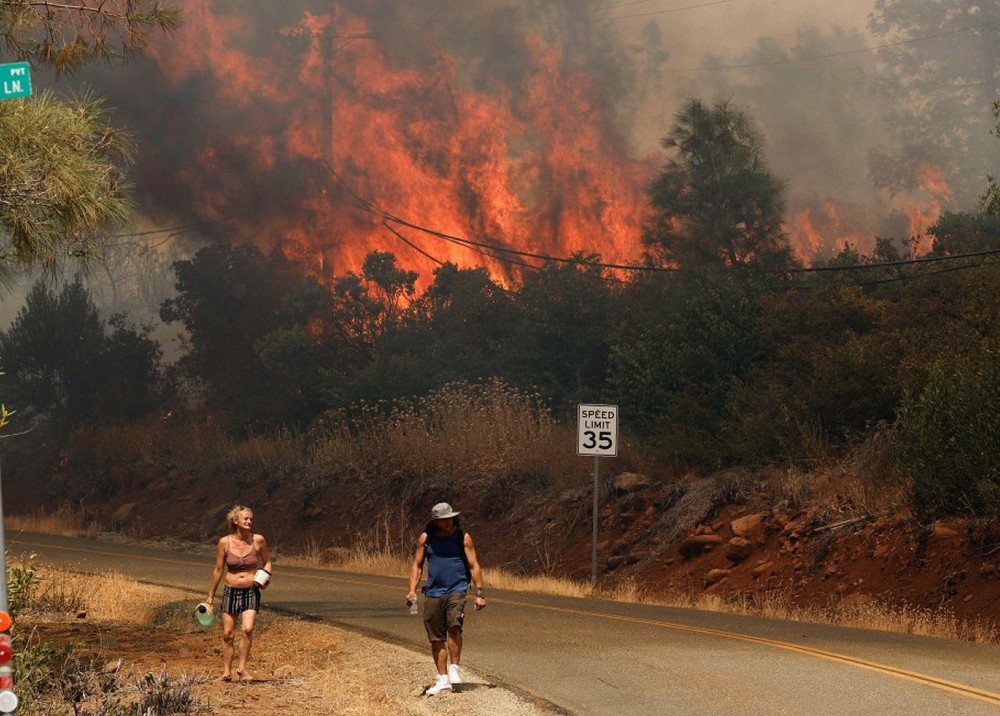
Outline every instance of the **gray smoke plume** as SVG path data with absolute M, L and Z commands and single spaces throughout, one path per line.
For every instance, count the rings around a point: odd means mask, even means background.
M 564 254 L 589 248 L 609 258 L 635 259 L 638 236 L 621 239 L 621 226 L 636 226 L 635 214 L 608 217 L 609 206 L 642 201 L 645 184 L 663 163 L 659 145 L 684 99 L 728 97 L 749 109 L 768 141 L 766 155 L 774 172 L 788 181 L 790 231 L 804 256 L 828 253 L 847 241 L 863 244 L 876 235 L 905 239 L 918 226 L 912 216 L 932 217 L 943 208 L 972 208 L 982 167 L 999 156 L 957 159 L 947 168 L 906 150 L 905 126 L 886 124 L 893 108 L 875 46 L 892 38 L 875 38 L 866 28 L 871 2 L 840 2 L 609 0 L 407 0 L 186 0 L 187 25 L 177 38 L 160 40 L 152 56 L 122 71 L 89 73 L 86 79 L 108 95 L 118 117 L 140 140 L 140 160 L 135 175 L 141 209 L 156 220 L 194 222 L 209 234 L 284 246 L 290 254 L 329 256 L 333 271 L 355 267 L 365 243 L 380 235 L 405 258 L 420 258 L 358 208 L 358 198 L 441 231 L 527 250 Z M 907 165 L 897 174 L 941 180 L 904 186 L 881 179 L 871 160 L 881 151 Z M 573 169 L 559 156 L 560 142 L 576 145 L 580 166 Z M 440 244 L 423 238 L 422 250 L 439 260 L 451 257 Z M 379 128 L 378 147 L 361 146 L 364 133 Z M 483 192 L 502 173 L 499 199 Z M 991 125 L 988 105 L 977 128 L 986 136 Z M 612 195 L 601 182 L 603 171 L 621 191 Z M 568 125 L 574 118 L 592 128 L 585 133 Z M 418 209 L 407 188 L 425 200 Z

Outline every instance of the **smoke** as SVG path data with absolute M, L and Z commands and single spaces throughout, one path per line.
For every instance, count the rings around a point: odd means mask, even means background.
M 500 277 L 517 272 L 495 253 L 393 222 L 396 217 L 447 235 L 539 254 L 597 253 L 609 260 L 636 260 L 647 185 L 663 162 L 659 147 L 684 99 L 728 97 L 749 109 L 767 139 L 766 158 L 789 189 L 789 231 L 803 256 L 828 253 L 847 241 L 865 246 L 876 235 L 906 238 L 940 210 L 970 197 L 950 195 L 947 175 L 937 184 L 894 195 L 874 185 L 868 166 L 873 150 L 892 145 L 896 130 L 883 122 L 890 109 L 879 90 L 873 39 L 864 29 L 870 3 L 787 2 L 774 0 L 686 3 L 579 0 L 408 0 L 285 0 L 185 0 L 186 24 L 177 37 L 159 41 L 150 57 L 123 70 L 92 72 L 85 78 L 109 96 L 117 118 L 140 138 L 140 160 L 134 175 L 141 210 L 155 221 L 193 223 L 206 235 L 273 246 L 327 274 L 355 270 L 372 249 L 389 250 L 426 277 L 440 261 L 487 266 Z M 912 176 L 929 176 L 913 162 Z

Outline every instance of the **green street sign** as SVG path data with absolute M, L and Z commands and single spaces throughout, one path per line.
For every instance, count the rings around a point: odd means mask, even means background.
M 27 97 L 32 95 L 30 71 L 30 64 L 26 62 L 0 64 L 0 100 Z

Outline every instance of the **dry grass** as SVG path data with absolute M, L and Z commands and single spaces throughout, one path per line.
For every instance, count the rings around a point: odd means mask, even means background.
M 118 572 L 109 572 L 97 575 L 60 571 L 42 567 L 37 570 L 41 583 L 34 601 L 44 611 L 76 611 L 84 613 L 89 620 L 100 622 L 146 622 L 152 619 L 156 612 L 155 604 L 166 599 L 190 599 L 187 592 L 139 583 Z
M 518 392 L 496 380 L 482 385 L 451 384 L 426 397 L 384 406 L 361 406 L 349 419 L 346 413 L 328 415 L 324 426 L 308 435 L 282 434 L 236 441 L 215 425 L 155 421 L 143 427 L 93 430 L 82 436 L 92 457 L 112 461 L 128 457 L 153 462 L 165 456 L 206 475 L 219 468 L 288 466 L 304 480 L 318 480 L 318 475 L 351 474 L 375 481 L 404 474 L 417 486 L 421 477 L 450 475 L 479 490 L 507 476 L 542 475 L 553 485 L 579 472 L 579 459 L 566 447 L 575 444 L 568 427 L 557 425 L 536 395 Z M 650 596 L 631 580 L 597 590 L 589 583 L 544 576 L 523 576 L 487 568 L 485 582 L 493 588 L 576 597 L 594 597 L 732 612 L 951 638 L 995 642 L 1000 638 L 992 625 L 960 622 L 946 613 L 874 603 L 848 609 L 799 607 L 785 594 L 773 592 L 743 595 L 731 601 L 697 592 Z M 843 459 L 835 460 L 819 445 L 815 446 L 816 462 L 812 470 L 776 470 L 764 476 L 763 489 L 769 500 L 792 509 L 822 508 L 825 520 L 891 513 L 906 500 L 906 483 L 892 469 L 890 428 L 874 430 Z M 403 529 L 392 530 L 386 518 L 352 548 L 330 551 L 313 542 L 296 554 L 281 554 L 284 564 L 385 575 L 407 575 L 410 557 Z M 83 511 L 66 505 L 56 513 L 5 517 L 9 529 L 94 537 L 99 528 Z M 681 515 L 680 533 L 719 500 L 717 481 L 705 479 L 700 490 L 689 489 L 675 510 L 679 512 L 691 501 L 690 515 Z M 750 493 L 756 491 L 760 475 L 749 477 L 733 474 L 725 490 Z M 64 600 L 74 601 L 72 589 Z
M 5 513 L 3 517 L 5 529 L 9 531 L 24 531 L 63 536 L 75 536 L 93 538 L 98 535 L 98 526 L 93 522 L 87 520 L 84 511 L 64 503 L 56 512 L 49 513 L 39 510 L 23 515 Z
M 334 474 L 346 472 L 371 479 L 400 474 L 428 477 L 445 474 L 463 477 L 488 475 L 494 478 L 511 474 L 544 474 L 555 480 L 575 464 L 559 456 L 571 457 L 573 441 L 566 428 L 557 424 L 538 395 L 519 392 L 496 379 L 484 384 L 452 383 L 419 399 L 397 401 L 387 405 L 361 405 L 349 414 L 343 411 L 329 414 L 309 446 L 311 463 L 317 473 Z
M 691 600 L 691 605 L 703 610 L 742 614 L 821 624 L 828 624 L 893 633 L 897 633 L 982 643 L 1000 643 L 1000 629 L 994 624 L 979 620 L 970 622 L 960 620 L 945 610 L 934 610 L 903 604 L 892 604 L 874 599 L 865 603 L 843 607 L 839 605 L 824 608 L 798 606 L 787 592 L 772 590 L 751 595 L 742 595 L 736 599 L 726 599 L 716 595 L 701 595 Z
M 329 626 L 264 611 L 260 616 L 250 665 L 254 679 L 251 683 L 222 682 L 216 678 L 221 668 L 220 627 L 202 628 L 193 621 L 194 596 L 182 590 L 139 584 L 117 574 L 85 575 L 44 569 L 43 584 L 59 584 L 64 591 L 85 595 L 87 617 L 69 613 L 42 600 L 18 620 L 18 628 L 27 631 L 37 653 L 55 657 L 67 646 L 81 656 L 57 660 L 58 683 L 45 683 L 18 711 L 26 716 L 59 716 L 80 713 L 155 713 L 136 705 L 151 691 L 192 700 L 190 706 L 176 713 L 210 713 L 219 716 L 238 716 L 260 710 L 261 704 L 281 704 L 280 712 L 292 716 L 311 714 L 404 715 L 436 714 L 542 716 L 549 712 L 523 700 L 504 688 L 477 688 L 464 691 L 459 698 L 431 701 L 418 697 L 434 678 L 429 656 Z M 470 684 L 480 681 L 472 669 L 465 670 Z M 87 684 L 84 692 L 71 686 Z M 348 683 L 350 688 L 330 688 Z
M 874 430 L 861 442 L 851 447 L 845 457 L 836 459 L 827 457 L 808 470 L 796 467 L 771 471 L 766 475 L 767 491 L 774 501 L 794 509 L 811 508 L 822 511 L 821 517 L 828 521 L 881 514 L 890 514 L 907 503 L 909 484 L 893 467 L 891 428 L 884 426 Z
M 152 419 L 141 425 L 89 427 L 76 430 L 71 440 L 74 457 L 98 463 L 113 463 L 124 458 L 142 463 L 153 464 L 169 459 L 202 472 L 227 468 L 264 468 L 277 464 L 303 466 L 306 451 L 303 445 L 303 437 L 289 430 L 280 430 L 265 436 L 254 436 L 239 440 L 235 439 L 221 426 L 209 420 L 198 422 L 168 419 Z
M 996 625 L 983 621 L 964 622 L 944 610 L 919 609 L 908 605 L 893 605 L 875 600 L 848 608 L 830 607 L 804 607 L 796 603 L 789 592 L 770 590 L 730 598 L 699 592 L 668 594 L 651 594 L 633 579 L 605 586 L 574 580 L 542 575 L 517 575 L 506 570 L 483 568 L 483 579 L 488 588 L 501 590 L 577 598 L 596 598 L 629 603 L 677 607 L 820 624 L 827 624 L 983 643 L 1000 643 L 1000 630 Z M 386 576 L 396 576 L 408 573 L 410 559 L 384 551 L 376 553 L 363 550 L 351 551 L 335 564 L 314 566 L 332 566 L 349 571 Z
M 830 619 L 836 623 L 859 628 L 985 643 L 1000 643 L 1000 629 L 994 624 L 978 620 L 970 622 L 958 620 L 955 616 L 945 611 L 919 608 L 908 605 L 891 605 L 878 602 L 856 608 L 838 609 Z

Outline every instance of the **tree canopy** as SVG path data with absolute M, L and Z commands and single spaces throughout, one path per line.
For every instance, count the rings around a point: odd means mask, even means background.
M 160 406 L 167 391 L 161 364 L 162 352 L 159 345 L 149 337 L 149 328 L 134 328 L 121 315 L 113 316 L 107 324 L 100 317 L 89 295 L 79 279 L 66 284 L 58 294 L 41 282 L 35 284 L 9 330 L 0 335 L 5 374 L 0 381 L 6 394 L 16 401 L 20 411 L 47 414 L 58 429 L 64 430 L 86 423 L 111 423 L 137 420 Z
M 8 53 L 18 60 L 25 60 L 38 67 L 50 67 L 59 72 L 74 71 L 90 61 L 117 62 L 126 61 L 142 55 L 153 36 L 159 32 L 173 33 L 179 26 L 180 12 L 174 3 L 161 0 L 72 0 L 60 2 L 45 0 L 4 0 L 0 5 L 0 39 Z
M 743 267 L 781 268 L 791 263 L 790 245 L 784 231 L 785 203 L 783 182 L 770 172 L 763 156 L 763 138 L 747 112 L 725 99 L 710 106 L 697 98 L 684 105 L 663 145 L 673 155 L 649 190 L 654 217 L 646 227 L 643 240 L 651 256 L 660 262 L 688 269 L 705 269 Z
M 133 144 L 129 137 L 111 125 L 100 101 L 87 97 L 63 102 L 46 90 L 34 99 L 0 102 L 0 270 L 39 264 L 48 268 L 67 256 L 87 258 L 96 231 L 102 226 L 126 221 L 131 209 L 125 195 L 124 173 L 132 158 Z
M 943 169 L 951 181 L 950 194 L 959 201 L 970 201 L 979 190 L 979 183 L 1000 155 L 997 145 L 991 143 L 988 134 L 990 123 L 989 106 L 997 97 L 1000 62 L 1000 4 L 973 0 L 877 0 L 869 17 L 869 29 L 879 41 L 880 87 L 892 100 L 886 123 L 895 140 L 895 146 L 872 154 L 871 174 L 877 185 L 896 191 L 909 191 L 919 186 L 920 165 Z
M 132 162 L 133 144 L 130 138 L 112 125 L 101 101 L 90 93 L 63 100 L 48 90 L 31 97 L 0 102 L 0 281 L 16 268 L 37 266 L 51 268 L 68 256 L 85 260 L 90 258 L 100 228 L 126 220 L 130 213 L 124 174 Z M 142 53 L 156 32 L 173 32 L 179 23 L 179 10 L 171 3 L 154 0 L 124 0 L 53 2 L 38 0 L 6 0 L 0 4 L 0 43 L 11 58 L 30 62 L 35 68 L 66 72 L 79 68 L 89 61 L 122 62 Z

